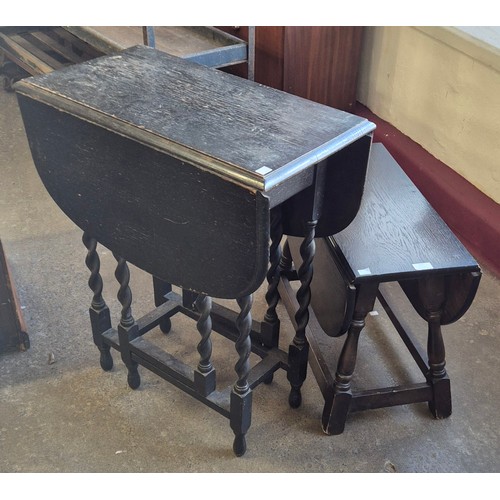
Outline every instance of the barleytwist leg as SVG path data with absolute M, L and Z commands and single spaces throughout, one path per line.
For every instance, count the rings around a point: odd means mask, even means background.
M 93 296 L 89 312 L 94 343 L 98 348 L 100 352 L 100 364 L 103 370 L 108 371 L 112 369 L 113 365 L 113 360 L 110 351 L 110 346 L 103 342 L 102 338 L 102 334 L 111 328 L 110 312 L 102 296 L 103 284 L 100 272 L 100 260 L 97 251 L 97 240 L 84 232 L 82 240 L 88 251 L 85 261 L 86 265 L 91 272 L 88 284 L 93 293 Z
M 265 297 L 268 307 L 264 319 L 268 323 L 273 325 L 277 324 L 279 330 L 279 319 L 277 315 L 276 310 L 279 299 L 278 287 L 280 278 L 280 263 L 282 254 L 280 245 L 283 234 L 283 230 L 281 222 L 281 206 L 277 206 L 271 212 L 271 217 L 270 234 L 271 238 L 270 253 L 270 265 L 266 276 L 268 284 L 268 288 Z
M 252 294 L 238 299 L 237 300 L 240 310 L 236 323 L 239 335 L 235 345 L 239 358 L 235 366 L 235 370 L 238 378 L 232 390 L 230 402 L 230 425 L 235 435 L 233 446 L 233 450 L 236 456 L 242 456 L 246 450 L 246 441 L 245 436 L 251 424 L 252 394 L 247 378 L 250 370 L 250 365 L 249 358 L 251 350 L 251 342 L 250 335 L 252 324 L 251 310 L 253 299 Z
M 140 377 L 138 371 L 138 363 L 132 359 L 129 342 L 138 336 L 138 326 L 133 317 L 131 310 L 132 294 L 129 285 L 130 275 L 127 263 L 124 259 L 114 254 L 118 264 L 115 271 L 115 276 L 120 285 L 117 297 L 122 306 L 120 323 L 118 326 L 118 331 L 121 355 L 122 359 L 128 370 L 128 376 L 127 378 L 129 386 L 133 389 L 137 389 L 140 384 Z
M 194 380 L 197 391 L 205 397 L 214 391 L 216 387 L 216 373 L 211 362 L 212 346 L 210 337 L 212 329 L 212 323 L 210 315 L 212 303 L 211 298 L 204 294 L 199 294 L 196 299 L 195 305 L 197 310 L 200 314 L 197 324 L 197 328 L 201 336 L 201 340 L 198 345 L 197 349 L 200 355 L 200 359 L 197 368 L 194 372 Z
M 266 277 L 268 286 L 265 298 L 268 307 L 261 325 L 261 340 L 262 344 L 267 347 L 278 347 L 280 330 L 280 321 L 277 314 L 276 309 L 280 299 L 278 289 L 281 273 L 280 261 L 281 263 L 281 242 L 283 235 L 283 229 L 281 221 L 281 205 L 272 209 L 270 217 L 270 235 L 271 239 L 270 250 L 270 262 L 268 271 Z M 272 383 L 274 374 L 270 373 L 263 382 L 267 384 Z
M 299 307 L 295 315 L 296 331 L 293 341 L 289 348 L 289 364 L 288 377 L 291 387 L 289 398 L 289 403 L 292 408 L 298 408 L 301 403 L 301 387 L 306 378 L 309 347 L 306 337 L 305 332 L 309 319 L 309 306 L 311 298 L 310 286 L 313 275 L 313 260 L 315 252 L 315 244 L 314 239 L 317 220 L 307 221 L 306 228 L 306 235 L 301 244 L 300 251 L 302 259 L 302 263 L 298 271 L 298 276 L 301 282 L 301 286 L 297 292 L 297 299 Z

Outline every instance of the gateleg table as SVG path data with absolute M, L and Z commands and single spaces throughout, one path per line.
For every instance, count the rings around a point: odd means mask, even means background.
M 59 207 L 82 229 L 93 296 L 90 313 L 94 340 L 101 353 L 101 367 L 108 371 L 113 364 L 109 348 L 117 348 L 128 370 L 128 384 L 135 389 L 141 384 L 137 365 L 146 367 L 228 418 L 235 436 L 233 448 L 238 457 L 246 451 L 245 436 L 250 426 L 252 390 L 261 382 L 269 382 L 277 369 L 285 369 L 291 386 L 289 400 L 291 407 L 299 407 L 307 368 L 308 344 L 304 333 L 307 322 L 315 238 L 339 232 L 352 221 L 360 205 L 374 126 L 368 120 L 138 45 L 130 49 L 19 82 L 15 87 L 34 162 L 44 185 Z M 279 348 L 278 288 L 281 238 L 284 234 L 302 237 L 303 264 L 298 272 L 302 284 L 298 292 L 297 330 L 287 353 Z M 179 312 L 195 318 L 200 335 L 198 367 L 193 368 L 149 342 L 143 334 L 158 326 L 168 334 L 172 317 Z M 108 308 L 103 299 L 97 243 L 111 249 L 117 260 L 118 298 L 122 306 L 121 319 L 116 329 L 112 327 Z M 225 389 L 218 388 L 211 360 L 211 330 L 234 340 L 237 353 L 235 384 Z M 142 318 L 133 318 L 128 262 L 153 275 L 156 309 Z M 267 312 L 260 322 L 251 319 L 252 295 L 267 278 Z M 212 298 L 237 299 L 239 314 L 212 302 Z M 251 368 L 248 357 L 253 350 L 263 360 Z M 181 295 L 172 290 L 172 284 L 181 288 Z

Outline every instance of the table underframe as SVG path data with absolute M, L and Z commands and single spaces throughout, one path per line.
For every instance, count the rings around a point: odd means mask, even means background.
M 128 284 L 130 276 L 127 262 L 116 253 L 117 266 L 115 276 L 120 285 L 118 299 L 122 306 L 120 322 L 116 329 L 112 327 L 109 310 L 102 296 L 103 287 L 96 239 L 84 232 L 83 241 L 88 251 L 85 263 L 90 271 L 89 286 L 94 294 L 89 311 L 94 342 L 100 351 L 100 365 L 107 372 L 113 365 L 110 348 L 118 350 L 128 370 L 128 384 L 133 390 L 140 386 L 139 365 L 156 374 L 229 419 L 234 434 L 233 451 L 238 457 L 246 452 L 246 434 L 251 425 L 252 390 L 261 383 L 271 383 L 275 370 L 284 369 L 291 387 L 288 400 L 291 407 L 296 408 L 302 404 L 301 388 L 306 378 L 309 348 L 305 333 L 309 317 L 310 289 L 316 220 L 305 222 L 305 237 L 300 251 L 305 261 L 296 274 L 302 283 L 297 293 L 298 309 L 295 315 L 295 335 L 287 353 L 279 348 L 280 323 L 276 310 L 280 298 L 278 288 L 282 273 L 286 271 L 280 244 L 283 237 L 281 222 L 281 212 L 279 208 L 271 211 L 270 265 L 267 275 L 268 287 L 265 299 L 268 307 L 263 322 L 253 320 L 251 314 L 253 295 L 236 298 L 240 309 L 239 313 L 216 303 L 204 294 L 183 289 L 181 294 L 174 292 L 170 284 L 155 277 L 153 281 L 156 308 L 136 321 L 131 312 L 132 294 Z M 166 334 L 171 328 L 170 318 L 179 312 L 196 321 L 201 340 L 197 347 L 200 357 L 197 368 L 193 369 L 176 357 L 144 338 L 144 334 L 158 326 Z M 233 342 L 239 357 L 235 365 L 237 380 L 235 384 L 222 390 L 216 390 L 216 374 L 211 362 L 211 335 L 213 330 Z M 251 352 L 262 358 L 251 368 L 248 359 Z

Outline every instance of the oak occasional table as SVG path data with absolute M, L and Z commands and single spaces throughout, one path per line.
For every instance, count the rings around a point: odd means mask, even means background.
M 291 407 L 299 407 L 307 367 L 308 345 L 304 332 L 307 324 L 315 238 L 337 233 L 352 221 L 360 205 L 374 125 L 367 120 L 145 47 L 136 47 L 22 81 L 15 86 L 34 162 L 44 185 L 59 207 L 82 229 L 93 296 L 90 313 L 94 341 L 100 351 L 102 368 L 109 371 L 113 364 L 109 348 L 117 348 L 128 370 L 128 383 L 132 389 L 140 385 L 138 365 L 147 368 L 228 418 L 235 436 L 233 448 L 238 457 L 246 451 L 245 435 L 250 427 L 252 390 L 261 382 L 269 382 L 277 369 L 286 369 L 291 388 L 289 399 Z M 303 266 L 298 271 L 300 282 L 295 336 L 287 353 L 278 347 L 279 321 L 276 311 L 278 300 L 280 242 L 284 234 L 302 237 Z M 172 316 L 180 312 L 196 320 L 200 334 L 198 366 L 192 368 L 147 340 L 143 334 L 158 326 L 168 334 Z M 103 297 L 97 243 L 112 251 L 117 260 L 118 297 L 122 308 L 120 324 L 114 329 Z M 216 386 L 210 335 L 213 330 L 236 342 L 235 384 L 222 390 Z M 127 261 L 152 275 L 156 309 L 140 319 L 134 319 Z M 267 312 L 261 322 L 251 318 L 252 295 L 267 278 Z M 211 298 L 236 299 L 239 314 L 213 302 Z M 255 352 L 262 360 L 250 367 L 249 353 Z M 182 293 L 173 292 L 171 284 L 181 287 Z

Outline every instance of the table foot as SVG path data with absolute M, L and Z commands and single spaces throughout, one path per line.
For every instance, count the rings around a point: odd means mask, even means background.
M 239 457 L 243 456 L 245 454 L 247 447 L 246 442 L 246 438 L 244 434 L 243 434 L 235 436 L 233 444 L 233 451 L 236 456 Z
M 113 366 L 113 359 L 110 353 L 110 349 L 108 345 L 108 349 L 104 349 L 100 350 L 100 365 L 103 370 L 104 371 L 108 371 L 112 370 Z
M 307 368 L 309 349 L 309 345 L 307 343 L 300 345 L 291 344 L 289 348 L 288 358 L 289 368 L 287 377 L 291 387 L 288 400 L 290 407 L 295 409 L 301 406 L 302 401 L 301 388 L 307 376 Z
M 138 363 L 132 362 L 127 367 L 128 371 L 127 380 L 129 387 L 134 390 L 138 389 L 140 385 L 141 381 L 140 376 L 138 370 Z
M 238 361 L 235 366 L 235 370 L 238 378 L 233 387 L 230 398 L 230 425 L 235 435 L 233 449 L 236 456 L 242 456 L 246 450 L 246 445 L 245 436 L 251 424 L 252 400 L 252 392 L 248 380 L 248 375 L 250 371 L 250 367 L 249 358 L 251 350 L 251 343 L 250 334 L 252 326 L 251 310 L 253 301 L 253 296 L 250 295 L 236 299 L 240 308 L 240 312 L 236 320 L 236 324 L 239 334 L 239 336 L 235 343 L 235 347 L 239 357 Z
M 451 394 L 450 381 L 448 377 L 432 383 L 433 391 L 433 399 L 429 403 L 429 409 L 434 417 L 437 419 L 443 419 L 449 417 L 452 412 L 452 407 Z
M 295 409 L 300 407 L 302 402 L 301 388 L 299 387 L 292 387 L 290 391 L 288 401 L 291 408 Z
M 248 388 L 245 390 L 235 385 L 230 397 L 230 424 L 235 436 L 233 444 L 233 450 L 236 456 L 242 456 L 246 450 L 246 439 L 245 437 L 251 424 L 252 400 L 252 391 Z
M 159 326 L 161 331 L 165 334 L 167 334 L 171 331 L 172 325 L 170 318 L 163 318 L 161 321 Z
M 337 393 L 329 395 L 326 397 L 322 417 L 322 429 L 325 434 L 330 435 L 338 435 L 343 433 L 350 408 L 352 396 L 351 390 L 347 392 Z
M 89 310 L 89 314 L 91 322 L 91 327 L 94 341 L 100 353 L 100 365 L 103 371 L 110 371 L 113 367 L 113 359 L 110 352 L 110 346 L 103 342 L 102 337 L 102 333 L 103 333 L 111 328 L 111 324 L 110 315 L 108 307 L 104 305 L 100 310 L 96 309 L 96 304 L 93 303 Z

